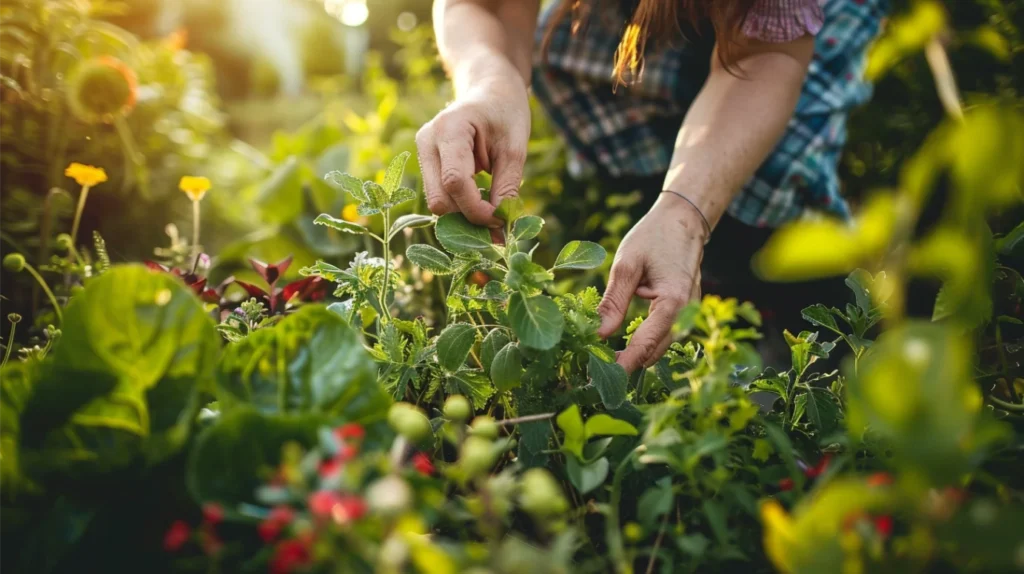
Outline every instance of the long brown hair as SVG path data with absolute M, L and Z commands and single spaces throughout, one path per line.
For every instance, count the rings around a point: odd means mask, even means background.
M 749 11 L 757 0 L 637 0 L 637 5 L 628 24 L 625 29 L 615 54 L 614 75 L 616 82 L 625 84 L 640 80 L 643 67 L 643 54 L 649 40 L 665 41 L 675 34 L 681 36 L 680 17 L 685 17 L 686 21 L 696 26 L 703 21 L 709 22 L 713 28 L 718 49 L 718 58 L 727 69 L 735 63 L 735 55 L 741 28 Z M 567 17 L 573 17 L 572 31 L 574 35 L 585 24 L 592 8 L 591 3 L 601 0 L 561 0 L 545 36 L 541 49 L 545 55 L 555 27 Z

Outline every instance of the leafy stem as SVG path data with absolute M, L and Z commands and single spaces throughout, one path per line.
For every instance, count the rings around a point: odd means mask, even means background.
M 0 363 L 0 369 L 8 363 L 14 345 L 14 341 L 16 330 L 17 321 L 11 321 L 11 328 L 9 333 L 2 363 Z
M 387 314 L 388 306 L 388 298 L 387 296 L 390 278 L 391 257 L 390 248 L 390 241 L 391 237 L 389 233 L 391 223 L 390 220 L 390 209 L 383 209 L 382 214 L 385 233 L 387 240 L 382 240 L 384 261 L 384 280 L 381 289 L 380 297 L 382 310 Z M 386 322 L 384 317 L 382 317 L 382 322 Z M 381 238 L 377 237 L 378 241 Z
M 622 492 L 622 482 L 626 470 L 632 462 L 637 451 L 635 450 L 621 460 L 614 473 L 606 519 L 605 530 L 609 554 L 614 570 L 619 573 L 625 573 L 631 571 L 625 554 L 625 549 L 619 524 L 619 510 Z

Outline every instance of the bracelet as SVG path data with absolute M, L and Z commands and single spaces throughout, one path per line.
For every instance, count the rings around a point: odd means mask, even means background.
M 699 207 L 691 200 L 682 194 L 671 190 L 663 190 L 663 193 L 670 193 L 677 196 L 693 207 L 698 214 L 700 216 L 705 233 L 705 239 L 704 244 L 706 245 L 710 241 L 711 231 L 711 227 L 707 219 Z

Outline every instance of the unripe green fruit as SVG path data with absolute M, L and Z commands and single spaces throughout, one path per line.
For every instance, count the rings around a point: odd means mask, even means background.
M 464 442 L 460 452 L 459 465 L 466 474 L 468 478 L 474 478 L 488 472 L 495 462 L 495 454 L 492 442 L 484 438 L 476 436 L 469 436 Z
M 26 265 L 26 261 L 23 255 L 19 253 L 11 253 L 4 257 L 2 264 L 5 269 L 16 273 L 22 271 Z
M 388 422 L 392 429 L 411 442 L 418 443 L 432 435 L 432 428 L 429 420 L 425 414 L 415 406 L 408 403 L 401 402 L 393 404 L 388 413 Z
M 497 438 L 498 434 L 498 426 L 494 419 L 487 415 L 480 415 L 472 420 L 470 434 L 487 439 L 493 440 Z
M 444 416 L 449 420 L 459 422 L 464 422 L 471 416 L 472 410 L 468 401 L 463 395 L 452 395 L 446 400 L 443 410 Z
M 63 233 L 58 235 L 55 242 L 58 248 L 63 251 L 67 251 L 71 249 L 73 245 L 73 241 L 70 235 L 65 233 Z
M 533 468 L 528 470 L 522 475 L 520 483 L 520 495 L 519 499 L 520 505 L 525 511 L 536 517 L 543 517 L 561 514 L 568 510 L 568 505 L 561 487 L 548 471 L 540 468 Z

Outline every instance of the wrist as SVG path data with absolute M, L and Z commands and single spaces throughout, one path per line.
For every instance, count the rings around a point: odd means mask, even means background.
M 671 190 L 663 190 L 652 209 L 668 214 L 681 223 L 684 227 L 700 237 L 701 241 L 706 244 L 710 238 L 712 226 L 709 220 L 697 204 L 684 195 Z
M 510 61 L 502 54 L 485 52 L 460 62 L 451 67 L 451 75 L 457 98 L 466 93 L 473 91 L 485 91 L 493 89 L 506 94 L 511 86 L 515 89 L 521 89 L 525 95 L 529 86 L 528 81 Z

